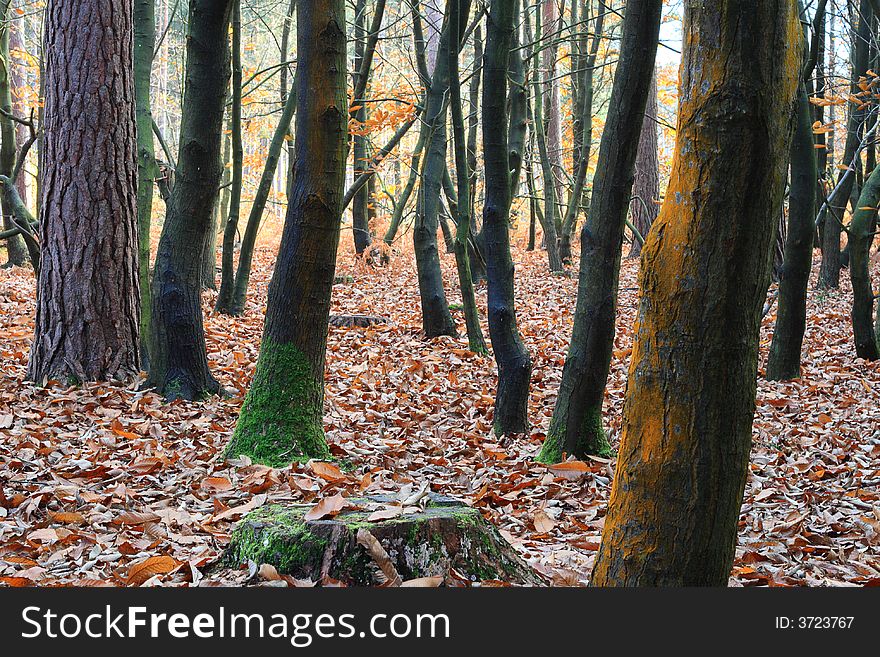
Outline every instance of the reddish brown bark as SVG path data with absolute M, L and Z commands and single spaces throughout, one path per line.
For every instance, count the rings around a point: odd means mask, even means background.
M 132 377 L 139 369 L 138 340 L 139 305 L 136 197 L 137 181 L 133 70 L 132 0 L 49 0 L 46 11 L 45 118 L 45 164 L 40 212 L 42 255 L 35 334 L 28 371 L 29 379 L 96 380 Z

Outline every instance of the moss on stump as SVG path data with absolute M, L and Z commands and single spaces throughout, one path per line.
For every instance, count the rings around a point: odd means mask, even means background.
M 236 527 L 225 555 L 226 562 L 237 566 L 249 561 L 273 565 L 281 573 L 304 579 L 321 580 L 325 575 L 354 586 L 371 586 L 377 583 L 375 565 L 370 555 L 357 541 L 358 529 L 367 529 L 385 549 L 403 580 L 446 575 L 453 569 L 473 581 L 498 580 L 521 585 L 542 585 L 541 578 L 498 533 L 494 526 L 484 520 L 479 511 L 455 500 L 431 494 L 428 506 L 422 512 L 368 523 L 369 507 L 391 502 L 391 498 L 374 497 L 349 500 L 350 507 L 334 518 L 310 521 L 303 520 L 308 506 L 269 505 L 247 515 Z

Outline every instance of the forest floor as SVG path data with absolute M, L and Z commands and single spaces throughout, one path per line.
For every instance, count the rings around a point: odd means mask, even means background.
M 230 396 L 197 403 L 169 403 L 132 385 L 87 385 L 80 388 L 38 387 L 23 381 L 33 327 L 34 284 L 31 271 L 0 270 L 0 581 L 15 586 L 162 584 L 168 586 L 267 583 L 247 570 L 213 569 L 236 521 L 248 511 L 271 501 L 313 502 L 334 494 L 393 493 L 428 482 L 434 491 L 458 497 L 480 508 L 522 555 L 557 585 L 585 585 L 599 544 L 614 462 L 593 461 L 552 468 L 534 463 L 550 419 L 571 329 L 577 279 L 549 276 L 544 254 L 516 251 L 519 324 L 534 361 L 530 414 L 534 427 L 530 435 L 508 441 L 490 435 L 495 371 L 493 360 L 468 353 L 466 340 L 423 340 L 414 262 L 405 254 L 386 268 L 369 269 L 342 255 L 338 274 L 353 279 L 334 288 L 333 313 L 384 315 L 391 323 L 370 328 L 332 328 L 328 347 L 326 427 L 333 454 L 354 469 L 301 465 L 281 469 L 221 460 L 257 358 L 273 251 L 261 246 L 255 262 L 250 304 L 243 318 L 229 318 L 212 312 L 213 293 L 205 294 L 206 332 L 212 369 Z M 880 366 L 856 359 L 851 339 L 849 282 L 845 272 L 839 293 L 810 292 L 803 379 L 793 383 L 759 382 L 751 466 L 731 583 L 735 585 L 880 585 Z M 618 331 L 605 408 L 612 443 L 618 444 L 637 293 L 637 260 L 623 263 Z M 443 257 L 450 303 L 458 303 L 453 258 Z M 763 370 L 776 309 L 765 317 L 760 361 Z M 485 285 L 478 288 L 478 302 L 485 308 Z

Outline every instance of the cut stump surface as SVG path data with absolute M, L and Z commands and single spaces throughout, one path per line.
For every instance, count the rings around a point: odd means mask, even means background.
M 392 503 L 391 498 L 378 497 L 348 499 L 349 506 L 333 519 L 304 520 L 309 507 L 278 504 L 266 506 L 245 516 L 235 529 L 226 552 L 226 562 L 238 565 L 251 561 L 274 566 L 280 573 L 303 579 L 321 580 L 326 576 L 354 586 L 372 586 L 380 582 L 375 561 L 357 539 L 358 530 L 365 529 L 373 535 L 385 550 L 403 580 L 448 575 L 452 569 L 472 581 L 498 580 L 519 585 L 543 585 L 543 580 L 479 512 L 459 501 L 430 494 L 427 506 L 419 512 L 385 520 L 367 521 L 367 517 L 377 506 Z

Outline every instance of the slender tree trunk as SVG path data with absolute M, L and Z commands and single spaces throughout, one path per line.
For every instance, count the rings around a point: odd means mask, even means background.
M 812 257 L 815 214 L 815 192 L 817 176 L 817 161 L 812 128 L 810 105 L 805 86 L 799 88 L 796 125 L 791 152 L 791 181 L 788 230 L 779 285 L 777 319 L 766 369 L 766 377 L 770 380 L 792 380 L 800 377 L 801 351 L 806 325 L 806 310 L 807 290 L 812 263 Z
M 659 213 L 660 182 L 659 169 L 657 123 L 658 108 L 656 72 L 652 79 L 648 97 L 648 101 L 643 121 L 636 163 L 631 211 L 633 224 L 641 236 L 645 238 Z M 636 258 L 641 254 L 642 242 L 633 235 L 629 257 Z
M 578 292 L 572 337 L 564 368 L 560 389 L 550 426 L 539 460 L 546 463 L 559 462 L 565 453 L 582 457 L 589 455 L 610 456 L 611 449 L 602 425 L 602 407 L 614 342 L 620 264 L 625 222 L 632 194 L 635 162 L 639 146 L 643 120 L 652 79 L 659 34 L 662 0 L 629 0 L 624 19 L 619 61 L 615 75 L 610 104 L 616 110 L 609 112 L 602 138 L 590 212 L 581 234 L 581 254 Z
M 880 168 L 875 167 L 870 177 L 866 180 L 849 229 L 850 259 L 850 274 L 853 292 L 853 302 L 851 317 L 857 356 L 873 362 L 880 359 L 880 343 L 875 329 L 873 312 L 875 300 L 870 273 L 870 249 L 875 237 L 877 226 L 877 208 L 880 203 Z
M 539 55 L 536 47 L 535 52 L 533 83 L 534 90 L 532 106 L 533 110 L 533 124 L 536 134 L 543 181 L 544 207 L 542 227 L 544 231 L 544 240 L 551 272 L 558 273 L 565 271 L 559 250 L 557 230 L 557 210 L 556 187 L 552 170 L 552 161 L 550 157 L 546 133 L 542 127 L 545 123 L 543 108 L 545 94 L 541 91 L 538 70 Z M 536 12 L 536 42 L 540 42 L 542 37 L 541 14 Z M 533 41 L 528 36 L 526 41 Z M 525 18 L 528 20 L 528 11 Z
M 233 0 L 232 31 L 232 93 L 230 126 L 232 141 L 232 178 L 231 182 L 229 210 L 225 225 L 222 243 L 221 268 L 221 282 L 215 305 L 216 311 L 225 314 L 232 314 L 232 300 L 235 283 L 234 255 L 236 238 L 241 211 L 241 202 L 243 183 L 243 167 L 244 153 L 242 127 L 242 95 L 243 71 L 241 53 L 242 46 L 241 9 L 241 0 Z
M 507 94 L 509 59 L 515 23 L 514 4 L 505 0 L 492 0 L 488 16 L 483 71 L 483 140 L 486 187 L 483 220 L 488 281 L 488 320 L 491 341 L 498 370 L 498 387 L 495 400 L 494 427 L 496 435 L 520 434 L 528 430 L 528 396 L 532 364 L 530 356 L 519 334 L 516 319 L 514 284 L 514 267 L 510 250 L 509 219 L 511 188 L 508 135 Z
M 51 379 L 71 382 L 117 379 L 128 380 L 139 372 L 138 337 L 139 307 L 135 97 L 133 63 L 133 9 L 131 0 L 108 3 L 101 0 L 82 0 L 76 3 L 50 0 L 46 8 L 45 37 L 46 61 L 45 133 L 46 165 L 40 210 L 41 264 L 38 289 L 36 325 L 27 378 L 38 383 Z M 90 29 L 70 29 L 87 25 Z
M 640 279 L 641 297 L 624 411 L 623 434 L 602 541 L 591 580 L 595 586 L 645 586 L 726 585 L 733 562 L 739 515 L 746 481 L 754 412 L 761 312 L 769 283 L 773 226 L 781 206 L 802 55 L 802 35 L 794 0 L 720 0 L 686 4 L 676 153 L 669 188 L 658 219 L 644 246 Z
M 138 187 L 137 208 L 139 237 L 138 241 L 140 305 L 140 350 L 142 365 L 149 368 L 149 352 L 151 321 L 151 296 L 150 267 L 151 251 L 150 236 L 155 182 L 159 175 L 159 168 L 156 160 L 152 126 L 153 122 L 151 103 L 151 77 L 156 35 L 155 0 L 134 0 L 134 73 L 137 127 Z
M 185 91 L 183 103 L 177 173 L 157 251 L 153 277 L 153 345 L 150 350 L 151 364 L 147 386 L 155 388 L 167 398 L 199 399 L 218 391 L 219 385 L 210 372 L 207 359 L 201 302 L 201 261 L 194 253 L 201 254 L 213 223 L 211 217 L 222 174 L 221 153 L 224 112 L 229 85 L 230 65 L 229 28 L 235 0 L 191 0 L 188 24 Z
M 369 223 L 369 207 L 370 199 L 368 186 L 363 186 L 352 201 L 352 223 L 353 237 L 356 254 L 360 256 L 366 253 L 372 242 L 372 235 Z M 368 150 L 368 140 L 366 135 L 361 132 L 369 117 L 367 104 L 365 98 L 354 96 L 352 100 L 353 107 L 352 118 L 358 129 L 353 136 L 353 174 L 355 179 L 364 172 L 370 157 Z M 357 0 L 355 7 L 354 27 L 355 39 L 353 68 L 357 77 L 360 73 L 365 55 L 367 0 Z M 362 85 L 360 80 L 356 78 L 354 87 L 369 88 L 366 80 Z M 367 77 L 369 77 L 369 69 L 367 69 Z
M 840 242 L 842 229 L 841 224 L 855 181 L 855 176 L 851 175 L 844 177 L 846 172 L 842 170 L 838 181 L 842 181 L 837 193 L 830 203 L 825 217 L 823 233 L 823 251 L 818 283 L 819 288 L 837 288 L 839 284 L 839 274 L 842 264 Z M 870 0 L 861 0 L 856 18 L 857 24 L 853 26 L 851 84 L 851 91 L 853 95 L 862 93 L 858 85 L 860 76 L 865 76 L 869 65 L 869 46 L 873 13 Z M 848 121 L 845 148 L 842 162 L 846 166 L 850 166 L 860 142 L 862 128 L 867 114 L 866 109 L 850 104 L 850 113 Z
M 291 90 L 269 148 L 261 179 L 254 198 L 242 239 L 231 302 L 228 307 L 229 315 L 240 315 L 244 313 L 253 258 L 260 226 L 282 151 L 296 108 L 296 95 Z
M 457 336 L 455 323 L 450 313 L 444 289 L 437 242 L 442 181 L 446 165 L 447 107 L 447 95 L 449 87 L 449 50 L 458 46 L 450 44 L 450 30 L 447 22 L 440 37 L 438 52 L 428 96 L 423 130 L 427 130 L 420 188 L 418 194 L 415 226 L 413 232 L 424 332 L 427 338 L 431 338 L 443 335 Z
M 459 282 L 470 350 L 476 353 L 487 354 L 488 352 L 480 324 L 478 310 L 475 298 L 470 266 L 469 249 L 471 216 L 470 215 L 470 193 L 471 172 L 468 166 L 467 147 L 463 112 L 459 71 L 459 53 L 457 48 L 449 48 L 450 83 L 452 118 L 456 175 L 458 185 L 457 222 L 454 245 Z M 470 4 L 461 0 L 449 0 L 451 39 L 453 43 L 458 43 L 461 18 L 461 4 Z
M 16 124 L 7 114 L 11 114 L 13 110 L 12 91 L 12 63 L 9 46 L 12 21 L 11 0 L 0 0 L 0 109 L 5 113 L 0 115 L 0 136 L 2 140 L 0 147 L 0 175 L 10 177 L 15 166 L 17 153 Z M 21 235 L 13 235 L 4 240 L 7 251 L 7 266 L 22 266 L 29 261 L 26 247 Z M 4 232 L 15 229 L 12 209 L 4 199 L 2 202 L 3 225 Z
M 297 51 L 298 57 L 296 142 L 297 164 L 277 263 L 271 282 L 262 345 L 254 379 L 243 406 L 227 456 L 245 454 L 262 463 L 280 466 L 298 460 L 329 457 L 323 429 L 324 372 L 330 303 L 340 231 L 347 153 L 349 111 L 346 90 L 345 0 L 297 0 Z

